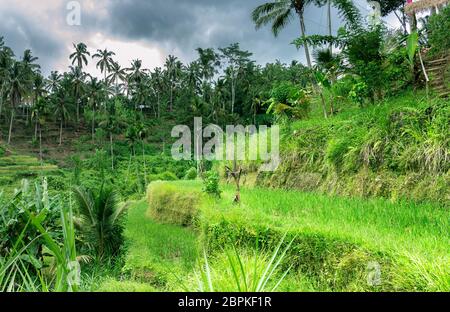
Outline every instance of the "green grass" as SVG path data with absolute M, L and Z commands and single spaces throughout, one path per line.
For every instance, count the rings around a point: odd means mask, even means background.
M 146 202 L 139 202 L 130 206 L 125 233 L 126 240 L 128 245 L 127 250 L 127 254 L 123 270 L 131 279 L 127 282 L 139 283 L 137 284 L 120 284 L 123 290 L 134 290 L 138 286 L 144 284 L 156 287 L 160 290 L 182 290 L 178 280 L 192 271 L 197 259 L 197 235 L 190 229 L 180 227 L 173 225 L 159 224 L 147 217 L 146 213 L 148 206 Z M 111 284 L 111 281 L 107 281 L 107 285 L 102 285 L 99 289 L 116 289 L 117 283 Z
M 234 190 L 230 187 L 225 187 L 222 199 L 213 203 L 209 202 L 202 207 L 205 218 L 214 218 L 221 214 L 229 216 L 237 216 L 245 222 L 265 222 L 272 225 L 327 233 L 344 237 L 348 237 L 362 244 L 366 244 L 379 250 L 408 252 L 432 259 L 441 256 L 449 256 L 450 238 L 449 234 L 450 222 L 450 210 L 429 204 L 419 204 L 405 201 L 396 203 L 382 199 L 361 199 L 327 196 L 318 194 L 284 190 L 271 190 L 260 188 L 247 188 L 242 190 L 242 203 L 238 206 L 230 205 Z
M 242 204 L 233 206 L 234 191 L 232 187 L 224 186 L 221 200 L 204 196 L 199 207 L 200 217 L 196 226 L 207 232 L 205 239 L 220 249 L 229 239 L 249 245 L 256 236 L 261 236 L 270 246 L 279 234 L 289 232 L 298 237 L 290 260 L 299 264 L 301 271 L 307 274 L 306 279 L 319 280 L 316 289 L 347 290 L 431 290 L 446 291 L 450 290 L 450 241 L 448 233 L 450 226 L 450 213 L 447 209 L 431 204 L 419 204 L 405 201 L 396 203 L 382 199 L 370 199 L 335 197 L 303 192 L 257 188 L 243 188 L 242 193 Z M 366 265 L 372 261 L 379 262 L 383 267 L 386 283 L 382 288 L 364 286 Z M 193 190 L 202 188 L 200 182 L 184 182 L 168 182 L 178 189 Z
M 148 206 L 146 202 L 141 201 L 130 204 L 125 234 L 128 246 L 125 265 L 122 271 L 122 277 L 102 277 L 102 281 L 92 290 L 103 292 L 119 292 L 123 291 L 132 292 L 172 291 L 197 291 L 199 287 L 197 277 L 199 266 L 203 259 L 198 250 L 201 245 L 200 238 L 193 229 L 175 225 L 158 223 L 148 217 Z M 214 273 L 214 283 L 216 290 L 222 290 L 237 291 L 235 280 L 229 265 L 226 253 L 220 252 L 210 256 L 210 268 Z M 279 291 L 314 291 L 318 289 L 316 285 L 305 276 L 293 272 L 280 284 Z M 248 274 L 253 274 L 253 253 L 247 250 L 238 249 L 242 259 L 251 270 Z M 181 182 L 187 189 L 191 187 L 196 188 L 195 183 Z M 266 259 L 263 252 L 258 259 Z M 262 265 L 259 270 L 266 268 Z

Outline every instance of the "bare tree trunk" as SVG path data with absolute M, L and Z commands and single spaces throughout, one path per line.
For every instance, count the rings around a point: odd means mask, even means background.
M 13 124 L 14 114 L 14 108 L 13 106 L 11 110 L 10 123 L 9 130 L 8 141 L 8 145 L 10 144 L 11 140 Z
M 114 156 L 113 141 L 113 136 L 111 131 L 110 133 L 110 146 L 111 152 L 112 166 L 112 170 L 114 170 Z
M 92 123 L 92 141 L 96 140 L 95 139 L 94 137 L 95 133 L 95 108 L 93 108 Z
M 331 38 L 332 34 L 332 27 L 331 10 L 331 0 L 328 0 L 328 6 L 327 10 L 328 16 L 328 27 L 329 35 Z M 330 55 L 332 55 L 333 49 L 333 45 L 330 41 L 329 47 Z
M 309 68 L 312 68 L 311 55 L 310 57 L 309 47 L 307 43 L 305 41 L 304 46 L 307 63 Z M 299 12 L 300 18 L 301 34 L 304 39 L 306 36 L 306 30 L 304 22 L 303 12 Z
M 36 116 L 35 127 L 34 140 L 37 141 L 37 136 L 38 126 L 39 116 L 37 112 Z
M 157 115 L 159 119 L 160 117 L 160 95 L 158 91 L 157 100 L 157 106 L 158 104 L 157 111 Z
M 236 78 L 232 77 L 232 83 L 231 81 L 232 89 L 231 91 L 232 95 L 231 93 L 232 99 L 232 114 L 234 114 L 235 102 L 235 91 L 236 93 L 235 86 L 235 79 Z
M 323 92 L 321 91 L 319 91 L 320 96 L 322 104 L 324 116 L 326 118 L 328 118 L 328 116 L 326 104 L 325 97 L 324 99 Z
M 63 145 L 62 144 L 62 139 L 63 123 L 63 118 L 61 118 L 60 123 L 60 131 L 59 146 Z
M 144 171 L 144 175 L 145 187 L 147 187 L 147 173 L 146 166 L 145 153 L 144 142 L 142 139 L 142 153 L 143 157 Z
M 39 151 L 40 159 L 41 163 L 43 159 L 42 150 L 42 130 L 40 124 L 39 126 Z

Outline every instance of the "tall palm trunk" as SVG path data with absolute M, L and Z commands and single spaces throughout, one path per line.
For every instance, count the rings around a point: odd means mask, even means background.
M 36 114 L 36 118 L 35 116 L 36 120 L 35 123 L 35 127 L 34 140 L 37 141 L 37 137 L 38 127 L 39 116 L 37 112 Z
M 13 126 L 14 112 L 15 112 L 14 109 L 14 105 L 11 110 L 10 121 L 9 129 L 8 140 L 8 145 L 10 144 L 11 140 Z
M 302 39 L 306 37 L 306 27 L 305 27 L 303 11 L 299 11 L 301 12 L 298 12 L 300 19 L 300 23 Z M 309 68 L 312 68 L 312 65 L 310 53 L 308 44 L 305 41 L 304 46 L 307 63 Z
M 329 35 L 331 38 L 332 34 L 332 26 L 331 9 L 331 1 L 333 0 L 328 0 L 327 15 L 328 13 L 328 27 Z M 330 55 L 332 55 L 333 47 L 332 43 L 330 43 L 329 46 Z
M 42 150 L 42 131 L 40 123 L 39 125 L 39 151 L 40 159 L 41 163 L 43 159 Z
M 110 134 L 110 150 L 111 150 L 112 170 L 114 170 L 114 155 L 113 140 L 113 135 L 111 131 Z
M 157 106 L 158 104 L 157 111 L 157 115 L 159 119 L 160 117 L 160 95 L 158 91 L 157 100 Z
M 62 144 L 62 140 L 63 124 L 63 118 L 61 118 L 60 123 L 60 131 L 59 142 L 59 146 L 63 145 Z
M 236 88 L 235 83 L 236 85 L 235 79 L 236 78 L 232 77 L 231 86 L 231 106 L 232 114 L 234 114 L 235 103 L 236 93 Z M 234 73 L 233 74 L 234 76 Z
M 95 129 L 95 108 L 93 107 L 92 113 L 93 111 L 92 120 L 92 141 L 94 141 Z
M 146 164 L 145 155 L 144 140 L 142 140 L 142 153 L 143 157 L 144 171 L 144 175 L 145 187 L 147 187 L 147 173 Z

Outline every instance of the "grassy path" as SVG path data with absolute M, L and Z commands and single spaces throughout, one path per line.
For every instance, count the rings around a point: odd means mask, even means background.
M 122 270 L 131 277 L 130 280 L 121 282 L 109 280 L 104 283 L 101 288 L 102 291 L 181 291 L 182 289 L 179 280 L 190 272 L 194 267 L 197 255 L 197 238 L 195 233 L 189 229 L 184 228 L 177 226 L 164 224 L 159 224 L 146 217 L 146 212 L 149 204 L 143 201 L 130 205 L 125 233 L 128 246 L 125 266 Z

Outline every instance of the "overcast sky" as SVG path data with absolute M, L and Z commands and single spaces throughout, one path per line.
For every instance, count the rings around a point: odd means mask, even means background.
M 45 76 L 52 70 L 65 71 L 70 64 L 68 56 L 73 50 L 72 43 L 85 42 L 91 52 L 106 48 L 116 53 L 115 59 L 124 67 L 128 67 L 131 61 L 137 58 L 142 59 L 145 67 L 150 69 L 162 65 L 167 55 L 174 54 L 186 63 L 196 58 L 195 48 L 223 47 L 235 42 L 240 42 L 242 48 L 254 53 L 253 58 L 259 63 L 264 64 L 278 59 L 287 63 L 294 59 L 304 61 L 303 49 L 299 51 L 290 43 L 299 36 L 299 22 L 295 20 L 275 39 L 268 27 L 256 31 L 250 17 L 251 10 L 267 0 L 78 0 L 81 7 L 81 26 L 70 26 L 67 22 L 69 0 L 0 0 L 0 36 L 4 36 L 7 45 L 13 48 L 16 54 L 20 55 L 29 47 L 38 58 Z M 305 13 L 307 32 L 325 34 L 327 30 L 326 25 L 326 8 L 308 7 Z M 368 12 L 367 0 L 354 0 L 365 16 Z M 334 10 L 334 32 L 338 29 L 341 22 Z M 98 75 L 92 62 L 87 70 Z M 388 24 L 395 24 L 395 18 L 388 18 Z

